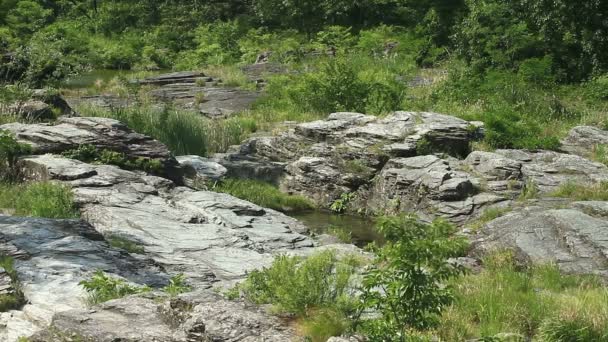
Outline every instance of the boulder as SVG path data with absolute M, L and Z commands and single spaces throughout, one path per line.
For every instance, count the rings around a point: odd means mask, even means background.
M 75 337 L 83 341 L 107 342 L 122 341 L 155 341 L 178 342 L 211 341 L 266 341 L 271 342 L 300 341 L 293 329 L 284 326 L 280 320 L 244 303 L 228 301 L 216 294 L 208 292 L 194 292 L 171 299 L 146 298 L 145 296 L 134 296 L 111 301 L 95 307 L 91 310 L 77 309 L 60 313 L 55 315 L 51 327 L 31 338 L 31 342 L 46 342 L 59 340 L 63 336 Z
M 16 103 L 8 107 L 7 113 L 11 115 L 15 115 L 27 120 L 33 120 L 31 121 L 53 119 L 55 115 L 51 106 L 41 101 L 37 100 L 26 100 L 28 101 L 20 102 Z
M 194 155 L 189 155 L 187 156 L 180 156 L 176 157 L 177 160 L 184 169 L 185 177 L 195 183 L 199 182 L 218 181 L 223 179 L 227 175 L 228 171 L 224 166 L 210 159 Z
M 518 257 L 522 260 L 537 264 L 555 263 L 564 272 L 574 274 L 595 274 L 608 278 L 608 259 L 606 255 L 608 248 L 608 219 L 604 216 L 595 216 L 595 211 L 585 212 L 584 207 L 592 208 L 596 207 L 598 203 L 590 203 L 580 202 L 569 208 L 557 209 L 531 205 L 507 214 L 486 224 L 481 231 L 481 236 L 474 244 L 474 251 L 481 254 L 494 250 L 509 248 L 515 251 Z
M 31 145 L 36 153 L 40 154 L 47 153 L 58 153 L 79 148 L 84 145 L 93 145 L 99 150 L 108 150 L 123 153 L 127 159 L 134 160 L 140 158 L 146 158 L 160 161 L 162 165 L 161 175 L 167 176 L 180 184 L 183 172 L 178 163 L 164 144 L 147 136 L 133 131 L 117 120 L 105 118 L 64 117 L 59 119 L 55 125 L 43 124 L 31 124 L 13 123 L 0 126 L 0 130 L 5 130 L 14 134 L 18 141 Z
M 563 150 L 573 154 L 584 156 L 589 156 L 598 145 L 608 145 L 608 131 L 596 127 L 588 126 L 577 126 L 571 130 L 566 138 L 561 141 Z

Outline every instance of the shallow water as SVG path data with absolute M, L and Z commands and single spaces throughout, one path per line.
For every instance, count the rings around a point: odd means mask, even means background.
M 343 229 L 351 233 L 352 237 L 352 242 L 359 247 L 364 247 L 369 243 L 375 241 L 381 241 L 381 237 L 374 229 L 374 222 L 367 218 L 357 216 L 343 215 L 339 215 L 325 211 L 313 211 L 301 213 L 291 214 L 289 215 L 299 220 L 311 229 L 311 232 L 318 234 L 326 233 L 331 228 L 336 228 Z

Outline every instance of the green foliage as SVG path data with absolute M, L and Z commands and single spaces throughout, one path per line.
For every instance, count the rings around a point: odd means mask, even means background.
M 271 184 L 255 180 L 241 179 L 226 179 L 212 184 L 211 190 L 218 192 L 227 193 L 238 198 L 243 199 L 264 207 L 282 211 L 300 211 L 314 209 L 314 204 L 309 200 L 302 196 L 284 194 L 276 187 Z
M 0 181 L 14 181 L 17 177 L 17 164 L 19 157 L 31 153 L 31 147 L 28 145 L 20 143 L 8 132 L 0 130 Z
M 29 36 L 46 24 L 50 18 L 52 10 L 43 8 L 37 1 L 26 1 L 22 0 L 17 2 L 15 7 L 8 11 L 5 20 L 9 27 L 21 36 Z
M 502 333 L 518 334 L 525 339 L 544 341 L 599 341 L 606 338 L 608 330 L 605 302 L 608 293 L 599 279 L 592 277 L 562 275 L 556 265 L 540 265 L 522 269 L 516 262 L 512 252 L 500 251 L 489 255 L 484 260 L 484 268 L 479 274 L 469 275 L 455 282 L 456 301 L 444 314 L 440 325 L 437 330 L 437 334 L 442 340 L 451 341 L 467 340 L 472 338 L 496 336 Z
M 465 251 L 467 244 L 463 238 L 451 237 L 455 230 L 454 226 L 444 221 L 438 220 L 429 225 L 412 216 L 385 217 L 379 220 L 377 227 L 387 240 L 387 244 L 378 251 L 378 257 L 374 267 L 363 278 L 362 308 L 374 309 L 381 317 L 363 322 L 363 328 L 373 340 L 396 340 L 405 341 L 409 330 L 424 330 L 437 327 L 441 313 L 455 300 L 452 287 L 447 283 L 465 272 L 463 268 L 448 262 L 449 258 L 462 255 Z
M 245 283 L 241 284 L 241 289 L 246 298 L 256 303 L 264 303 L 273 304 L 278 312 L 290 313 L 306 317 L 310 310 L 326 308 L 336 308 L 344 312 L 351 312 L 354 308 L 353 294 L 350 284 L 356 266 L 355 259 L 349 258 L 340 261 L 332 251 L 325 251 L 313 255 L 305 259 L 298 257 L 290 257 L 285 255 L 277 256 L 270 267 L 254 271 L 250 273 Z
M 59 219 L 74 218 L 79 218 L 79 213 L 75 206 L 72 193 L 70 188 L 59 184 L 48 182 L 41 182 L 21 185 L 8 183 L 0 184 L 0 208 L 9 209 L 13 210 L 12 214 L 19 216 L 28 216 Z
M 20 305 L 24 304 L 25 301 L 18 282 L 16 270 L 14 268 L 14 261 L 11 257 L 0 254 L 0 269 L 3 269 L 8 275 L 11 281 L 11 284 L 15 292 L 0 295 L 0 312 L 5 312 L 13 309 L 17 309 Z
M 115 165 L 128 170 L 140 170 L 152 173 L 161 173 L 163 169 L 162 163 L 160 160 L 141 157 L 130 159 L 123 153 L 104 149 L 100 151 L 93 145 L 82 145 L 77 148 L 72 150 L 65 151 L 61 154 L 68 158 L 79 160 L 87 163 L 104 164 Z
M 183 274 L 179 274 L 174 276 L 169 280 L 169 284 L 163 288 L 163 291 L 167 293 L 171 296 L 177 296 L 177 295 L 191 291 L 192 288 L 186 283 L 185 277 Z
M 109 276 L 102 271 L 99 270 L 94 273 L 90 279 L 81 281 L 79 284 L 83 287 L 88 294 L 88 302 L 93 305 L 105 302 L 110 300 L 124 297 L 129 295 L 151 291 L 150 288 L 146 286 L 141 287 L 128 284 L 127 282 L 121 279 Z
M 144 247 L 137 243 L 125 237 L 117 235 L 111 235 L 106 238 L 111 247 L 122 249 L 130 253 L 139 254 L 144 254 Z
M 332 211 L 336 213 L 343 213 L 347 210 L 350 203 L 355 197 L 355 193 L 344 193 L 342 194 L 341 194 L 340 198 L 336 200 L 331 204 L 330 209 Z
M 175 155 L 186 155 L 190 154 L 203 156 L 224 151 L 230 146 L 240 143 L 248 134 L 257 130 L 257 123 L 249 117 L 235 117 L 224 120 L 211 120 L 203 117 L 196 112 L 167 108 L 160 110 L 155 107 L 137 107 L 106 109 L 95 107 L 79 107 L 78 110 L 81 115 L 113 118 L 125 123 L 133 130 L 150 136 L 166 144 Z

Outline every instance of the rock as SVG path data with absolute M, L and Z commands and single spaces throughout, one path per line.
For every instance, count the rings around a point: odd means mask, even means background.
M 165 74 L 149 77 L 143 80 L 139 80 L 137 83 L 144 85 L 153 85 L 160 86 L 169 84 L 190 83 L 195 83 L 199 80 L 206 80 L 209 78 L 202 73 L 193 71 L 187 71 L 183 72 L 177 72 Z
M 51 106 L 41 101 L 37 100 L 30 100 L 22 102 L 16 103 L 10 106 L 9 107 L 7 112 L 11 115 L 16 115 L 24 119 L 33 121 L 38 120 L 44 120 L 53 119 L 55 115 Z
M 248 307 L 241 303 L 225 300 L 219 296 L 208 292 L 197 292 L 181 295 L 179 298 L 160 300 L 136 296 L 111 301 L 100 305 L 90 310 L 71 310 L 55 315 L 51 328 L 30 339 L 34 342 L 42 342 L 55 341 L 62 336 L 76 336 L 84 341 L 106 342 L 121 341 L 165 341 L 170 342 L 221 341 L 229 342 L 244 341 L 266 341 L 270 342 L 299 341 L 292 329 L 283 326 L 279 320 L 255 308 Z
M 543 194 L 547 194 L 556 190 L 562 185 L 569 182 L 588 185 L 600 183 L 608 180 L 608 167 L 600 163 L 594 162 L 579 156 L 550 151 L 538 151 L 534 152 L 519 150 L 497 150 L 495 153 L 504 157 L 521 163 L 521 173 L 524 181 L 530 185 L 534 186 Z
M 184 169 L 185 177 L 195 182 L 219 181 L 227 175 L 228 171 L 224 166 L 210 159 L 193 155 L 181 156 L 176 157 L 177 160 Z
M 0 129 L 10 131 L 20 142 L 30 144 L 38 154 L 49 153 L 60 153 L 68 150 L 72 150 L 84 145 L 92 145 L 101 150 L 105 149 L 123 153 L 127 159 L 134 160 L 138 158 L 145 158 L 159 160 L 162 165 L 161 174 L 181 183 L 183 172 L 175 159 L 165 145 L 147 136 L 134 132 L 125 125 L 116 120 L 105 118 L 89 118 L 75 117 L 67 118 L 59 118 L 55 125 L 39 124 L 29 124 L 13 123 L 0 126 Z
M 489 181 L 497 181 L 520 180 L 522 177 L 521 167 L 522 169 L 522 163 L 518 161 L 504 157 L 495 153 L 478 151 L 474 151 L 465 159 L 465 163 L 471 166 L 474 171 L 482 175 L 483 178 Z
M 75 308 L 84 308 L 85 293 L 78 283 L 88 277 L 98 269 L 113 273 L 133 282 L 149 284 L 155 286 L 166 284 L 169 278 L 159 266 L 149 260 L 135 258 L 126 253 L 112 248 L 104 241 L 102 236 L 86 223 L 75 220 L 56 220 L 0 216 L 0 250 L 3 254 L 7 251 L 16 258 L 15 267 L 22 291 L 28 302 L 22 310 L 23 314 L 4 314 L 0 316 L 0 341 L 16 341 L 19 336 L 26 335 L 49 324 L 54 313 Z
M 593 217 L 578 208 L 587 206 L 583 203 L 578 203 L 575 208 L 553 209 L 534 206 L 528 206 L 522 209 L 507 214 L 486 224 L 482 231 L 482 236 L 474 245 L 474 251 L 481 254 L 494 250 L 507 248 L 515 250 L 520 259 L 536 264 L 555 263 L 563 272 L 577 274 L 596 274 L 604 277 L 608 276 L 608 259 L 605 252 L 608 248 L 608 220 L 604 217 Z M 597 205 L 592 203 L 592 207 Z
M 66 100 L 60 95 L 54 92 L 49 91 L 45 89 L 35 89 L 33 91 L 32 98 L 35 100 L 41 101 L 45 103 L 50 106 L 57 111 L 59 115 L 69 116 L 73 116 L 75 114 L 73 110 Z
M 307 230 L 301 223 L 285 215 L 224 194 L 205 191 L 194 191 L 187 188 L 177 187 L 170 181 L 159 177 L 148 176 L 106 165 L 92 165 L 56 156 L 47 155 L 23 158 L 24 172 L 33 176 L 41 174 L 40 179 L 62 181 L 73 188 L 75 200 L 81 208 L 83 217 L 105 236 L 119 235 L 142 246 L 146 254 L 165 268 L 171 274 L 184 273 L 193 284 L 205 288 L 218 281 L 227 281 L 242 278 L 248 271 L 262 267 L 271 262 L 275 253 L 311 248 L 315 245 L 311 239 L 301 234 Z
M 214 158 L 220 163 L 230 169 L 223 160 L 246 160 L 251 163 L 258 164 L 277 162 L 287 164 L 283 173 L 273 179 L 279 179 L 281 188 L 288 193 L 299 193 L 315 199 L 320 205 L 327 207 L 344 193 L 365 192 L 391 157 L 413 157 L 421 153 L 443 152 L 456 155 L 466 155 L 471 137 L 478 130 L 465 121 L 451 116 L 432 113 L 396 112 L 384 118 L 380 118 L 357 113 L 342 112 L 330 114 L 327 119 L 297 125 L 292 129 L 278 136 L 253 138 L 242 144 L 239 148 Z M 445 183 L 441 193 L 449 198 L 460 197 L 453 192 L 471 192 L 461 187 L 471 188 L 470 183 L 463 182 L 459 183 L 452 180 Z M 365 201 L 359 201 L 362 205 L 354 209 L 365 209 Z M 358 197 L 368 197 L 367 193 Z
M 577 126 L 571 130 L 566 138 L 562 140 L 562 149 L 570 153 L 588 157 L 598 145 L 608 145 L 608 131 L 596 127 L 586 126 Z

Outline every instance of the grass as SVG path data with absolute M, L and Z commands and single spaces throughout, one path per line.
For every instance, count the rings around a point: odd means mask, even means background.
M 203 71 L 204 74 L 221 80 L 221 86 L 228 87 L 235 87 L 243 89 L 254 90 L 256 89 L 256 85 L 238 66 L 234 65 L 208 65 Z
M 223 120 L 214 120 L 208 119 L 195 112 L 170 108 L 160 109 L 149 106 L 122 108 L 106 109 L 95 106 L 78 106 L 77 111 L 83 116 L 104 117 L 116 119 L 126 124 L 134 131 L 148 135 L 164 143 L 176 155 L 187 155 L 191 154 L 203 156 L 226 150 L 229 146 L 239 144 L 250 134 L 257 130 L 257 125 L 255 119 L 237 116 Z
M 469 224 L 469 228 L 475 232 L 481 229 L 485 224 L 506 214 L 513 210 L 511 208 L 489 208 L 484 211 L 478 219 Z
M 144 247 L 137 243 L 125 237 L 120 236 L 116 235 L 112 235 L 106 238 L 111 247 L 122 249 L 130 253 L 137 254 L 144 254 Z
M 592 159 L 607 166 L 608 166 L 608 145 L 603 145 L 602 144 L 594 146 L 592 153 Z
M 36 182 L 38 183 L 18 184 L 10 183 L 0 184 L 0 208 L 7 210 L 8 208 L 8 213 L 19 216 L 26 216 L 46 218 L 60 219 L 79 218 L 79 213 L 74 204 L 72 192 L 68 187 L 56 183 L 48 182 Z
M 309 200 L 302 196 L 284 194 L 277 188 L 271 184 L 255 180 L 241 179 L 227 179 L 217 183 L 212 186 L 212 190 L 218 192 L 226 193 L 238 198 L 249 201 L 263 207 L 269 208 L 281 211 L 298 211 L 314 209 L 314 204 Z
M 327 234 L 336 237 L 340 242 L 347 243 L 351 243 L 352 241 L 352 232 L 351 232 L 346 229 L 342 227 L 334 226 L 330 226 L 327 231 Z
M 24 298 L 19 286 L 16 272 L 14 268 L 14 262 L 12 258 L 8 256 L 0 255 L 0 266 L 8 275 L 11 280 L 11 283 L 14 289 L 14 292 L 8 294 L 0 295 L 0 312 L 5 312 L 17 308 L 24 303 Z
M 608 201 L 608 182 L 603 182 L 591 185 L 579 184 L 572 182 L 567 182 L 562 185 L 556 190 L 550 194 L 552 197 L 566 198 L 578 201 Z
M 512 252 L 501 252 L 492 255 L 484 260 L 485 268 L 481 273 L 466 276 L 455 283 L 457 298 L 457 302 L 444 313 L 440 326 L 436 332 L 445 341 L 458 341 L 482 337 L 491 337 L 507 333 L 517 334 L 536 341 L 600 341 L 608 339 L 608 308 L 605 304 L 608 299 L 608 291 L 596 277 L 562 275 L 555 265 L 539 265 L 524 269 L 517 268 Z

